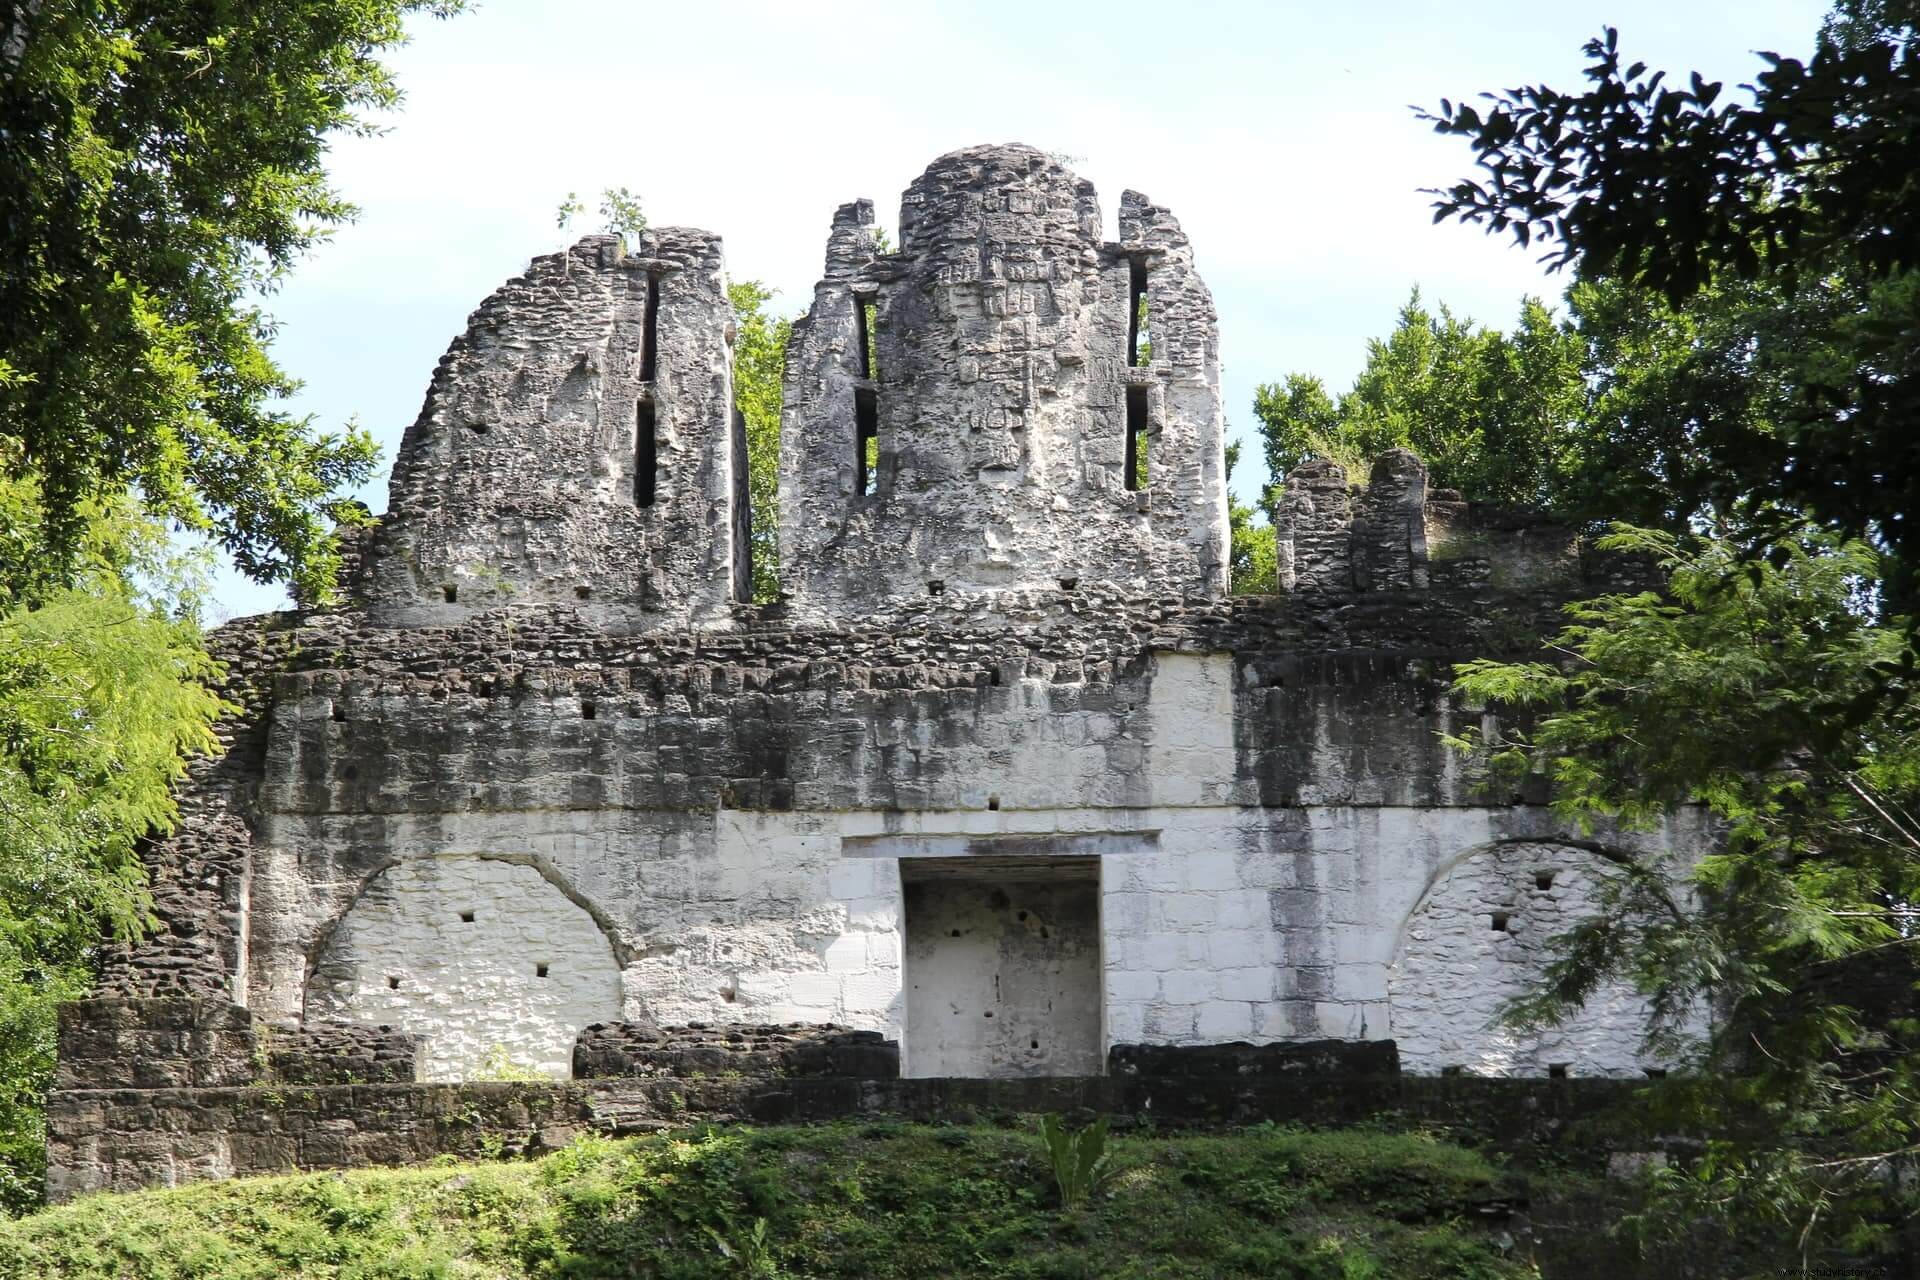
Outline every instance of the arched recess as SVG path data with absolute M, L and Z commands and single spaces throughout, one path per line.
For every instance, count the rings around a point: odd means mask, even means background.
M 573 1040 L 583 1025 L 621 1017 L 621 965 L 616 945 L 603 923 L 545 869 L 525 857 L 462 854 L 403 859 L 378 870 L 319 943 L 305 988 L 306 1018 L 390 1025 L 423 1037 L 422 1068 L 426 1079 L 461 1080 L 505 1067 L 560 1078 L 570 1075 Z
M 1532 988 L 1551 956 L 1550 940 L 1589 915 L 1607 878 L 1621 873 L 1610 862 L 1587 851 L 1549 842 L 1492 845 L 1470 850 L 1438 872 L 1402 927 L 1388 981 L 1391 1026 L 1404 1069 L 1419 1075 L 1454 1071 L 1486 1076 L 1635 1076 L 1664 1064 L 1641 1053 L 1648 1009 L 1644 997 L 1625 984 L 1604 985 L 1565 1024 L 1522 1034 L 1497 1023 L 1505 1002 Z

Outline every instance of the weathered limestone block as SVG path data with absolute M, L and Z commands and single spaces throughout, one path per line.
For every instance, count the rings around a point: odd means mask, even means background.
M 719 237 L 683 227 L 644 231 L 630 253 L 614 236 L 588 236 L 563 253 L 546 255 L 484 302 L 437 368 L 423 410 L 399 446 L 388 506 L 354 588 L 380 616 L 401 622 L 460 617 L 478 607 L 532 603 L 574 604 L 626 631 L 720 620 L 747 589 L 742 545 L 746 456 L 735 429 L 731 381 L 732 327 Z
M 1344 1075 L 1398 1075 L 1399 1063 L 1395 1043 L 1389 1040 L 1363 1041 L 1320 1040 L 1272 1043 L 1257 1045 L 1244 1042 L 1188 1046 L 1117 1044 L 1109 1052 L 1108 1074 L 1174 1080 L 1183 1079 L 1287 1077 L 1332 1077 Z
M 1315 459 L 1290 472 L 1276 514 L 1276 546 L 1279 582 L 1284 589 L 1307 591 L 1341 591 L 1349 589 L 1352 576 L 1348 534 L 1353 512 L 1344 468 L 1329 460 Z
M 260 1038 L 266 1057 L 265 1077 L 276 1082 L 297 1085 L 326 1085 L 410 1082 L 419 1078 L 421 1037 L 383 1025 L 374 1026 L 341 1022 L 316 1022 L 303 1026 L 266 1028 Z
M 575 1042 L 572 1073 L 576 1079 L 626 1077 L 791 1077 L 896 1078 L 899 1074 L 899 1045 L 876 1032 L 845 1029 L 831 1024 L 691 1024 L 675 1027 L 627 1023 L 603 1023 L 586 1027 Z
M 265 1081 L 295 1084 L 339 1084 L 408 1081 L 418 1077 L 419 1038 L 384 1026 L 338 1023 L 283 1027 L 264 1024 L 249 1010 L 221 997 L 188 996 L 138 999 L 100 997 L 61 1005 L 58 1012 L 58 1066 L 55 1087 L 62 1090 L 137 1089 L 243 1086 Z
M 870 202 L 844 205 L 834 219 L 823 280 L 789 347 L 782 452 L 783 583 L 798 615 L 869 611 L 885 601 L 935 592 L 1107 583 L 1162 593 L 1223 594 L 1227 540 L 1216 330 L 1211 298 L 1193 270 L 1191 249 L 1174 218 L 1133 191 L 1123 197 L 1120 243 L 1103 243 L 1094 188 L 1035 148 L 1004 146 L 961 150 L 937 160 L 903 195 L 899 251 L 881 256 L 872 236 Z M 1134 307 L 1146 296 L 1153 361 L 1133 363 Z M 1128 475 L 1133 449 L 1145 452 L 1145 464 Z M 877 465 L 866 466 L 867 437 L 876 441 Z
M 1376 460 L 1366 486 L 1350 485 L 1342 466 L 1317 458 L 1289 473 L 1275 516 L 1278 577 L 1283 589 L 1308 593 L 1405 592 L 1440 586 L 1525 591 L 1575 588 L 1594 568 L 1584 564 L 1576 531 L 1535 513 L 1464 503 L 1456 490 L 1429 489 L 1427 467 L 1408 449 L 1393 449 Z
M 1351 556 L 1356 586 L 1363 590 L 1407 590 L 1427 587 L 1427 554 L 1425 516 L 1428 477 L 1426 468 L 1410 449 L 1387 450 L 1373 465 L 1366 489 L 1360 494 L 1351 531 Z
M 252 1084 L 259 1072 L 255 1020 L 248 1010 L 219 997 L 192 996 L 160 999 L 99 998 L 62 1004 L 58 1011 L 58 1066 L 55 1087 L 62 1089 L 140 1088 L 148 1089 Z

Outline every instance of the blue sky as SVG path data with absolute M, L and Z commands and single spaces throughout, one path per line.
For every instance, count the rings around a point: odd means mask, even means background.
M 278 357 L 306 385 L 291 406 L 333 427 L 356 415 L 384 446 L 383 470 L 360 496 L 377 512 L 386 506 L 386 467 L 443 350 L 481 300 L 534 256 L 564 244 L 554 213 L 566 194 L 623 185 L 639 193 L 652 223 L 702 226 L 724 235 L 731 274 L 777 287 L 776 307 L 796 311 L 811 293 L 835 205 L 871 196 L 885 225 L 896 225 L 899 192 L 935 155 L 973 142 L 1022 141 L 1082 158 L 1075 167 L 1098 186 L 1110 228 L 1122 189 L 1140 189 L 1181 217 L 1219 307 L 1228 420 L 1235 436 L 1251 435 L 1253 387 L 1301 370 L 1343 389 L 1416 283 L 1428 299 L 1498 327 L 1510 322 L 1523 295 L 1558 296 L 1532 255 L 1466 226 L 1432 224 L 1430 188 L 1465 175 L 1471 156 L 1460 141 L 1435 137 L 1407 108 L 1531 81 L 1577 87 L 1585 39 L 1614 24 L 1629 57 L 1738 84 L 1758 69 L 1755 50 L 1806 53 L 1825 7 L 1805 0 L 1623 0 L 1594 4 L 1286 3 L 825 3 L 712 0 L 705 4 L 625 4 L 612 0 L 487 0 L 452 22 L 416 21 L 414 42 L 391 59 L 407 100 L 382 137 L 338 139 L 330 168 L 362 215 L 299 268 L 268 306 L 281 323 Z M 221 573 L 214 620 L 285 606 L 285 593 Z M 1235 486 L 1250 494 L 1263 477 L 1251 446 Z

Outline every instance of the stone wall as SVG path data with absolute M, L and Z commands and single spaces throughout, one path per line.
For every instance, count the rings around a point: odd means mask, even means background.
M 105 1088 L 153 1089 L 251 1084 L 261 1077 L 265 1062 L 258 1056 L 256 1021 L 249 1011 L 223 998 L 198 996 L 147 999 L 99 998 L 63 1004 L 58 1011 L 58 1055 L 56 1089 Z
M 157 1089 L 249 1085 L 270 1082 L 305 1084 L 380 1083 L 415 1080 L 419 1073 L 420 1038 L 382 1024 L 312 1022 L 304 1025 L 276 1026 L 262 1022 L 249 1010 L 226 999 L 200 996 L 138 999 L 106 997 L 66 1003 L 59 1008 L 57 1089 Z
M 558 1148 L 590 1130 L 594 1113 L 586 1090 L 578 1086 L 469 1083 L 457 1086 L 402 1083 L 314 1086 L 94 1090 L 56 1093 L 50 1097 L 48 1198 L 57 1203 L 90 1192 L 132 1190 L 253 1174 L 419 1163 L 438 1155 L 533 1154 Z
M 266 1054 L 264 1081 L 296 1085 L 384 1084 L 415 1081 L 421 1074 L 421 1038 L 382 1024 L 312 1022 L 298 1027 L 268 1028 L 260 1033 L 260 1043 Z
M 666 1028 L 651 1024 L 597 1023 L 582 1030 L 573 1050 L 572 1073 L 575 1079 L 626 1077 L 723 1078 L 742 1076 L 777 1077 L 834 1076 L 844 1078 L 890 1078 L 899 1076 L 899 1045 L 871 1031 L 853 1031 L 828 1023 L 693 1025 Z
M 1148 1075 L 1131 1073 L 1081 1078 L 926 1080 L 829 1077 L 593 1080 L 569 1083 L 105 1090 L 56 1093 L 50 1104 L 50 1199 L 253 1174 L 419 1163 L 437 1156 L 539 1155 L 589 1133 L 617 1134 L 652 1131 L 703 1122 L 807 1122 L 858 1116 L 891 1116 L 930 1122 L 977 1123 L 1042 1112 L 1100 1111 L 1128 1123 L 1199 1127 L 1260 1123 L 1352 1124 L 1383 1116 L 1437 1126 L 1510 1152 L 1601 1172 L 1612 1147 L 1604 1117 L 1627 1096 L 1614 1082 L 1484 1080 L 1365 1074 Z
M 1554 953 L 1552 940 L 1578 923 L 1620 869 L 1604 860 L 1565 845 L 1520 842 L 1479 849 L 1439 874 L 1403 926 L 1389 984 L 1401 1059 L 1407 1068 L 1420 1073 L 1459 1072 L 1490 1076 L 1564 1074 L 1638 1078 L 1661 1065 L 1641 1052 L 1640 1042 L 1647 1029 L 1644 1000 L 1628 983 L 1602 985 L 1564 1024 L 1523 1035 L 1499 1025 L 1502 1006 L 1530 990 Z
M 1572 530 L 1525 513 L 1465 503 L 1456 491 L 1428 488 L 1426 469 L 1411 451 L 1395 448 L 1377 459 L 1366 484 L 1351 484 L 1341 465 L 1325 460 L 1310 461 L 1290 473 L 1275 512 L 1279 585 L 1290 591 L 1336 593 L 1423 590 L 1433 587 L 1549 588 L 1581 578 L 1581 547 Z
M 620 1015 L 622 974 L 612 944 L 592 915 L 527 863 L 500 857 L 449 855 L 399 861 L 372 875 L 316 947 L 302 1007 L 305 1018 L 405 1024 L 427 1045 L 423 1068 L 428 1079 L 460 1079 L 507 1066 L 565 1078 L 578 1030 L 590 1023 Z
M 226 768 L 254 770 L 245 873 L 246 998 L 268 1019 L 350 1015 L 419 1033 L 447 1072 L 466 1072 L 497 1043 L 522 1067 L 564 1072 L 574 1031 L 592 1021 L 827 1021 L 903 1035 L 901 867 L 924 857 L 1032 852 L 1036 838 L 1066 836 L 1101 865 L 1105 1040 L 1393 1035 L 1388 977 L 1406 920 L 1441 867 L 1494 841 L 1552 836 L 1552 816 L 1532 804 L 1490 806 L 1438 735 L 1482 714 L 1448 696 L 1446 651 L 1508 652 L 1553 621 L 1557 592 L 1482 587 L 1211 604 L 1132 600 L 1096 589 L 1003 595 L 989 614 L 964 598 L 918 599 L 881 627 L 802 628 L 749 609 L 736 633 L 666 633 L 640 644 L 604 631 L 576 608 L 498 610 L 450 627 L 382 628 L 349 615 L 311 615 L 289 630 L 228 629 L 222 653 L 280 652 L 270 735 L 243 726 Z M 469 929 L 456 904 L 419 901 L 434 927 L 359 928 L 396 880 L 481 864 L 524 879 Z M 415 960 L 457 968 L 469 933 L 475 958 L 526 987 L 502 1008 L 407 979 Z M 522 1046 L 514 1030 L 527 1002 L 598 966 L 602 993 Z M 538 979 L 533 938 L 603 957 Z M 435 1030 L 493 1016 L 501 1026 L 438 1059 Z M 201 919 L 237 894 L 210 882 Z M 553 903 L 556 925 L 536 927 L 537 903 Z M 155 941 L 163 962 L 178 942 L 171 931 Z

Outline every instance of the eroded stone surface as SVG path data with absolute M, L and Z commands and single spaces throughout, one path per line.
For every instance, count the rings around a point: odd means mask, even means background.
M 1104 242 L 1094 188 L 1039 150 L 980 146 L 939 158 L 902 196 L 899 250 L 878 254 L 870 202 L 845 205 L 835 217 L 823 279 L 788 351 L 782 451 L 782 583 L 803 615 L 859 612 L 901 596 L 1077 582 L 1114 584 L 1136 591 L 1224 595 L 1227 536 L 1217 333 L 1211 297 L 1194 270 L 1192 251 L 1173 216 L 1134 191 L 1122 196 L 1119 243 Z M 857 431 L 861 395 L 872 395 L 877 409 L 878 467 L 863 486 Z M 1127 475 L 1129 394 L 1144 415 L 1147 484 L 1134 489 Z M 1129 349 L 1137 278 L 1147 297 L 1152 359 L 1135 367 Z M 862 354 L 862 307 L 873 307 L 872 359 Z
M 713 621 L 747 590 L 734 509 L 744 510 L 745 450 L 734 441 L 731 378 L 732 325 L 719 237 L 683 227 L 644 231 L 629 253 L 616 236 L 589 236 L 565 252 L 544 256 L 486 300 L 440 362 L 420 416 L 404 436 L 394 470 L 388 513 L 374 534 L 354 586 L 377 615 L 398 623 L 444 619 L 499 604 L 565 602 L 626 629 Z

